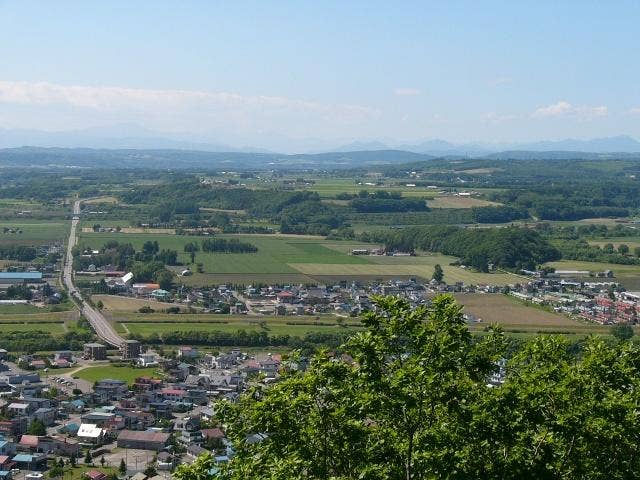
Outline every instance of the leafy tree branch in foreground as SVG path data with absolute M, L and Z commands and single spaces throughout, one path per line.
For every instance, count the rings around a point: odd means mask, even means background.
M 340 355 L 323 352 L 314 358 L 306 372 L 288 371 L 274 387 L 254 387 L 235 404 L 221 402 L 217 408 L 220 420 L 234 446 L 235 455 L 227 465 L 217 466 L 211 456 L 204 456 L 192 465 L 181 465 L 174 476 L 180 480 L 213 478 L 236 479 L 468 479 L 472 478 L 495 479 L 616 479 L 637 478 L 640 473 L 640 457 L 637 453 L 640 428 L 637 406 L 640 401 L 640 349 L 625 339 L 611 345 L 599 338 L 590 338 L 577 358 L 564 339 L 558 336 L 537 336 L 512 355 L 508 363 L 505 384 L 491 387 L 487 380 L 506 351 L 506 341 L 498 328 L 482 336 L 471 336 L 463 319 L 461 309 L 451 296 L 440 296 L 428 307 L 411 308 L 405 300 L 389 297 L 375 298 L 376 309 L 363 317 L 366 330 L 350 338 Z

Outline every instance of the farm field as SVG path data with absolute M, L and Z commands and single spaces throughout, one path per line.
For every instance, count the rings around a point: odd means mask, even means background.
M 125 325 L 129 332 L 133 334 L 145 335 L 171 333 L 178 331 L 193 331 L 206 333 L 216 331 L 230 333 L 235 333 L 241 330 L 249 331 L 264 332 L 270 335 L 279 335 L 302 336 L 312 332 L 335 333 L 347 332 L 356 329 L 354 327 L 301 325 L 269 324 L 265 329 L 256 323 L 245 323 L 235 322 L 228 324 L 206 323 L 153 323 L 149 322 L 137 323 L 128 323 Z
M 380 264 L 353 265 L 335 264 L 293 264 L 290 266 L 311 277 L 322 276 L 351 276 L 376 278 L 392 276 L 405 277 L 419 277 L 425 279 L 430 279 L 433 272 L 433 267 L 438 261 L 412 264 L 390 264 L 386 263 Z M 518 276 L 500 273 L 482 273 L 456 267 L 441 264 L 445 274 L 444 278 L 447 283 L 464 282 L 468 284 L 494 284 L 499 285 L 516 283 L 520 280 Z
M 564 315 L 547 311 L 537 307 L 527 305 L 506 295 L 494 294 L 456 294 L 456 300 L 464 307 L 464 311 L 469 313 L 482 320 L 478 323 L 471 323 L 470 328 L 476 330 L 493 323 L 498 323 L 507 331 L 511 330 L 539 332 L 549 331 L 554 332 L 582 333 L 586 334 L 593 333 L 607 333 L 607 327 L 582 323 L 571 319 Z
M 472 197 L 446 196 L 438 196 L 428 201 L 428 206 L 431 208 L 470 208 L 474 207 L 497 206 L 502 204 L 490 201 L 478 198 Z
M 357 180 L 363 183 L 358 185 L 354 179 L 318 179 L 314 185 L 308 187 L 300 188 L 298 190 L 305 190 L 317 192 L 323 198 L 332 198 L 341 193 L 356 194 L 362 190 L 367 190 L 370 192 L 374 192 L 378 190 L 382 190 L 390 192 L 399 192 L 405 197 L 421 197 L 430 198 L 434 197 L 437 193 L 434 189 L 429 189 L 422 187 L 409 187 L 397 185 L 383 185 L 379 186 L 373 185 L 365 185 L 366 182 L 372 182 L 372 180 Z
M 17 322 L 4 323 L 0 323 L 0 333 L 4 334 L 8 334 L 22 332 L 26 332 L 43 331 L 52 334 L 63 334 L 66 330 L 64 322 L 52 322 L 40 321 L 36 322 L 19 323 Z
M 76 324 L 78 317 L 77 311 L 71 310 L 58 312 L 42 311 L 35 313 L 20 313 L 2 312 L 0 309 L 0 334 L 6 334 L 14 332 L 20 332 L 43 331 L 53 334 L 61 334 L 76 328 Z M 20 305 L 16 307 L 29 307 L 29 305 Z M 5 305 L 4 308 L 12 308 Z
M 88 199 L 83 201 L 84 204 L 115 204 L 119 203 L 118 199 L 116 197 L 112 196 L 99 196 L 101 197 L 96 197 Z
M 56 241 L 61 242 L 65 241 L 68 235 L 69 223 L 64 221 L 54 222 L 42 222 L 32 221 L 26 222 L 0 221 L 0 244 L 6 245 L 13 244 L 45 244 Z M 7 228 L 15 230 L 19 229 L 23 233 L 4 233 L 3 228 Z
M 612 238 L 593 240 L 587 241 L 591 245 L 597 245 L 601 247 L 607 244 L 612 244 L 616 250 L 620 244 L 626 244 L 630 248 L 630 252 L 633 254 L 633 249 L 640 246 L 640 237 L 612 237 Z
M 121 366 L 105 365 L 103 366 L 88 367 L 79 370 L 73 374 L 73 378 L 79 378 L 87 381 L 93 383 L 99 380 L 106 379 L 113 379 L 125 381 L 132 384 L 136 377 L 144 376 L 160 378 L 156 368 L 138 368 L 126 366 Z
M 254 254 L 220 254 L 197 252 L 196 262 L 203 264 L 204 273 L 197 273 L 188 277 L 180 277 L 178 282 L 190 286 L 208 285 L 219 283 L 244 284 L 267 283 L 303 283 L 332 280 L 338 277 L 367 280 L 378 278 L 409 277 L 431 278 L 434 265 L 438 263 L 444 267 L 446 281 L 452 283 L 460 281 L 475 284 L 509 284 L 519 281 L 519 276 L 500 273 L 486 274 L 448 265 L 457 259 L 453 257 L 435 254 L 413 257 L 357 256 L 349 255 L 353 248 L 372 248 L 377 246 L 348 241 L 326 240 L 320 237 L 255 235 L 220 235 L 220 238 L 237 238 L 256 245 L 260 251 Z M 182 250 L 187 242 L 198 241 L 200 237 L 165 235 L 146 236 L 98 233 L 81 233 L 81 243 L 97 247 L 111 240 L 131 242 L 136 248 L 141 248 L 142 244 L 151 238 L 158 241 L 160 248 L 170 248 L 178 251 L 180 261 L 188 266 L 189 258 Z
M 180 304 L 160 302 L 152 299 L 148 299 L 118 296 L 112 295 L 92 295 L 92 301 L 95 303 L 102 300 L 104 307 L 103 311 L 137 311 L 140 307 L 149 306 L 155 310 L 159 310 L 177 306 L 183 308 Z
M 238 254 L 206 253 L 200 252 L 196 255 L 196 262 L 203 263 L 205 273 L 224 273 L 235 274 L 242 273 L 265 274 L 300 273 L 287 264 L 292 263 L 310 262 L 317 263 L 338 263 L 357 264 L 368 263 L 365 259 L 344 254 L 324 246 L 324 239 L 317 237 L 310 237 L 257 235 L 221 235 L 217 238 L 235 238 L 254 244 L 258 249 L 258 253 Z M 110 240 L 129 242 L 137 249 L 141 248 L 144 242 L 151 239 L 157 240 L 161 248 L 168 248 L 177 250 L 179 254 L 179 260 L 185 264 L 189 264 L 189 256 L 183 252 L 185 243 L 201 241 L 202 237 L 198 237 L 167 235 L 130 235 L 82 232 L 80 243 L 98 247 Z
M 315 316 L 259 316 L 237 315 L 193 314 L 143 314 L 128 312 L 113 312 L 112 321 L 119 332 L 144 335 L 170 333 L 178 331 L 200 331 L 204 333 L 216 331 L 222 332 L 235 333 L 239 330 L 264 332 L 270 335 L 284 335 L 301 336 L 313 332 L 333 332 L 338 333 L 357 329 L 358 320 L 345 318 L 342 326 L 338 322 L 338 317 L 327 315 L 320 316 L 317 320 Z
M 72 302 L 69 301 L 61 304 L 41 307 L 29 304 L 4 305 L 0 305 L 0 319 L 3 315 L 12 314 L 37 314 L 51 312 L 59 312 L 71 310 L 75 307 Z
M 12 313 L 0 314 L 0 323 L 27 323 L 50 322 L 61 322 L 76 320 L 78 315 L 77 311 L 69 310 L 70 311 L 54 312 L 49 312 L 47 311 L 35 313 Z
M 216 285 L 221 284 L 253 285 L 260 284 L 298 284 L 315 283 L 315 279 L 294 271 L 291 273 L 277 273 L 275 274 L 263 273 L 194 273 L 192 276 L 182 277 L 177 282 L 189 286 Z

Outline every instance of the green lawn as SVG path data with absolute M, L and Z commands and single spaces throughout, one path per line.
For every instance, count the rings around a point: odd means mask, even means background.
M 80 370 L 73 374 L 74 378 L 79 378 L 93 383 L 99 380 L 106 379 L 113 379 L 125 381 L 131 384 L 136 378 L 142 376 L 159 377 L 157 368 L 136 368 L 127 366 L 123 366 L 103 365 L 105 366 L 88 367 Z
M 95 466 L 87 465 L 78 465 L 75 467 L 65 466 L 64 470 L 63 479 L 66 480 L 86 480 L 85 473 L 91 470 L 94 470 L 102 472 L 108 475 L 113 474 L 117 474 L 117 466 L 108 466 L 102 467 L 100 463 L 100 457 L 94 459 Z

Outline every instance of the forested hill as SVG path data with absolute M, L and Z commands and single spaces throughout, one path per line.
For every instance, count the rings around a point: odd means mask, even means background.
M 0 166 L 23 167 L 78 167 L 82 168 L 173 169 L 242 170 L 263 169 L 339 169 L 375 165 L 407 163 L 427 160 L 435 158 L 429 155 L 396 150 L 341 152 L 289 155 L 274 153 L 214 152 L 188 150 L 120 150 L 79 148 L 75 149 L 57 148 L 24 147 L 0 150 Z

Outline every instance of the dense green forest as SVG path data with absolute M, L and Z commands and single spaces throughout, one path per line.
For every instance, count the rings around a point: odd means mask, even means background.
M 359 239 L 386 244 L 386 250 L 412 252 L 418 249 L 460 257 L 462 263 L 473 267 L 481 271 L 487 271 L 491 263 L 497 267 L 514 269 L 531 268 L 546 262 L 561 259 L 561 253 L 539 234 L 533 230 L 513 227 L 490 229 L 467 229 L 463 228 L 430 226 L 431 227 L 413 227 L 392 231 L 377 231 L 360 235 Z
M 233 444 L 235 454 L 227 464 L 217 465 L 212 457 L 205 454 L 192 464 L 180 466 L 174 476 L 179 480 L 214 478 L 211 472 L 222 468 L 215 479 L 364 479 L 379 480 L 424 479 L 632 479 L 640 475 L 640 456 L 636 455 L 640 428 L 636 407 L 640 401 L 640 346 L 624 340 L 609 344 L 598 338 L 590 338 L 576 355 L 561 336 L 539 336 L 510 353 L 503 334 L 496 328 L 483 337 L 473 337 L 468 330 L 460 308 L 450 296 L 440 296 L 430 306 L 411 309 L 406 301 L 394 297 L 376 298 L 377 311 L 364 315 L 366 330 L 349 338 L 340 357 L 324 351 L 314 357 L 306 371 L 298 371 L 296 356 L 286 360 L 281 381 L 270 387 L 255 385 L 235 403 L 221 401 L 216 404 L 216 418 Z M 506 358 L 502 379 L 489 382 Z

